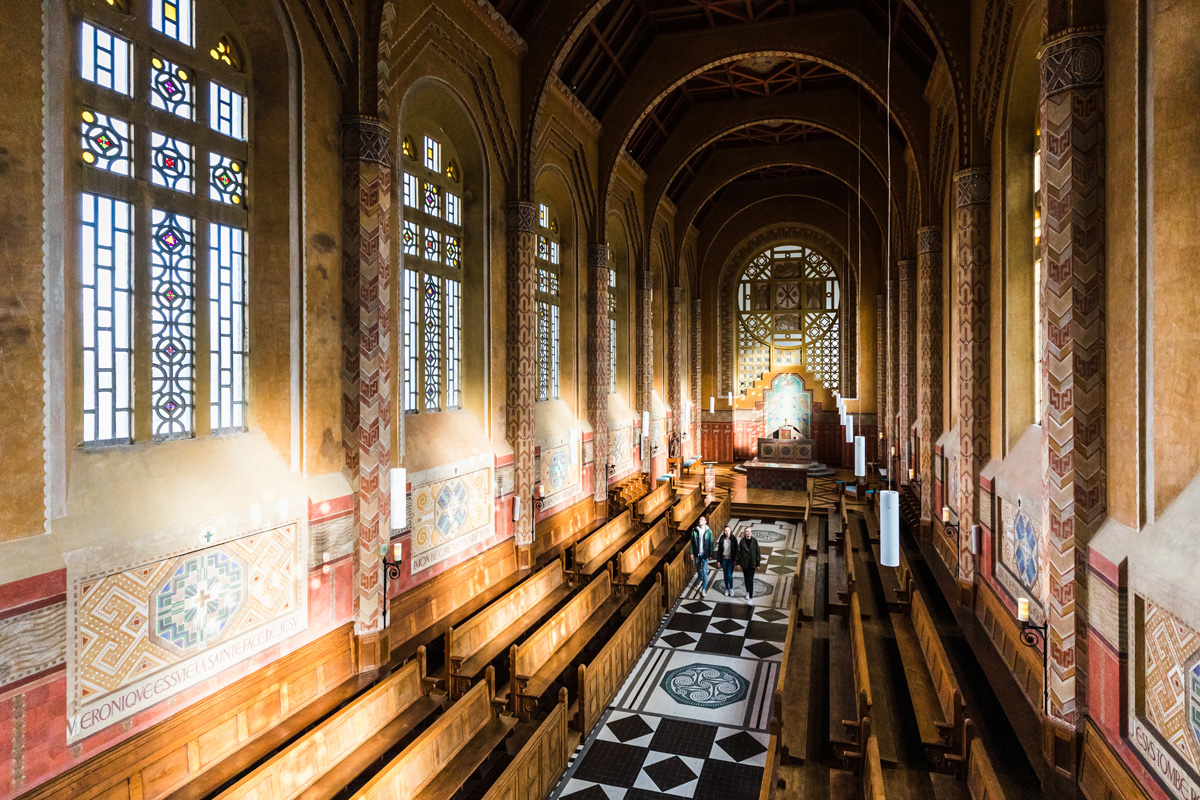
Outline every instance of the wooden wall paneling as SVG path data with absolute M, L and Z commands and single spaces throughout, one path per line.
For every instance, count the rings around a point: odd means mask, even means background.
M 1020 631 L 1018 625 L 988 584 L 980 582 L 975 609 L 976 616 L 987 633 L 999 655 L 1034 709 L 1041 709 L 1043 693 L 1042 687 L 1043 671 L 1041 656 L 1037 650 L 1023 645 L 1020 641 Z
M 1079 786 L 1087 800 L 1150 800 L 1150 796 L 1145 792 L 1120 758 L 1114 753 L 1101 732 L 1091 721 L 1087 720 L 1084 727 L 1082 756 L 1079 778 Z
M 23 800 L 158 800 L 201 775 L 325 693 L 356 676 L 351 624 L 346 624 L 262 668 L 25 794 Z

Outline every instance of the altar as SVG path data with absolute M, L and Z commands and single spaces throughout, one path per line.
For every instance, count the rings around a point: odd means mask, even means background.
M 757 457 L 744 463 L 748 488 L 776 489 L 806 491 L 809 469 L 813 466 L 814 440 L 804 437 L 800 429 L 795 426 L 786 423 L 767 436 L 757 439 Z

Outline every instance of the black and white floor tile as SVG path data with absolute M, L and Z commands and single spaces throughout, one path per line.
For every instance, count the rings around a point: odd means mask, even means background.
M 731 599 L 712 584 L 723 579 L 719 570 L 711 574 L 707 593 L 693 581 L 626 680 L 602 720 L 579 747 L 552 800 L 645 800 L 683 797 L 755 800 L 759 794 L 769 738 L 768 726 L 771 702 L 790 620 L 787 598 L 796 563 L 797 531 L 793 524 L 735 520 L 735 531 L 749 525 L 763 550 L 764 564 L 755 580 L 766 583 L 760 595 L 747 602 L 743 590 Z

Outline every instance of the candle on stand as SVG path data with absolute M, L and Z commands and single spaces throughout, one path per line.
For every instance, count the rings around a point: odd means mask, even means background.
M 1029 600 L 1026 598 L 1020 598 L 1018 601 L 1018 610 L 1017 614 L 1019 622 L 1029 622 Z
M 948 506 L 944 506 L 942 510 L 942 520 L 944 524 L 949 522 L 950 518 L 950 510 Z
M 914 469 L 909 467 L 908 472 L 908 476 L 910 481 L 914 480 L 915 474 Z

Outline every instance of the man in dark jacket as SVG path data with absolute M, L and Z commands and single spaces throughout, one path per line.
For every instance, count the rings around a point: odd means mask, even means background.
M 748 601 L 753 598 L 754 584 L 754 576 L 761 559 L 761 553 L 758 541 L 752 534 L 750 526 L 743 528 L 743 537 L 739 543 L 737 560 L 742 569 L 746 590 L 746 597 Z
M 707 593 L 708 563 L 713 554 L 713 535 L 711 530 L 708 526 L 706 516 L 700 516 L 696 525 L 691 531 L 691 551 L 696 564 L 696 568 L 702 587 L 702 595 Z

